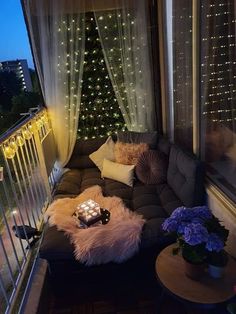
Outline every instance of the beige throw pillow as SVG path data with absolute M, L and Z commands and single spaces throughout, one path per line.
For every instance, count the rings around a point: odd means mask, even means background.
M 109 178 L 120 182 L 125 184 L 129 186 L 133 186 L 134 170 L 135 166 L 133 165 L 125 165 L 110 161 L 106 159 L 104 159 L 103 165 L 103 169 L 101 175 L 103 177 Z
M 114 150 L 115 144 L 112 139 L 111 136 L 109 136 L 105 143 L 96 151 L 89 155 L 89 157 L 102 172 L 103 162 L 103 160 L 106 158 L 108 160 L 114 161 L 115 159 Z

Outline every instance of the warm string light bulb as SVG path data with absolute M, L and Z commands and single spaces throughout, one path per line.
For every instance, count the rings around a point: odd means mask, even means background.
M 18 146 L 15 138 L 13 137 L 12 137 L 9 142 L 9 147 L 11 147 L 14 151 L 15 153 L 18 149 Z
M 19 135 L 16 135 L 16 144 L 20 147 L 22 147 L 25 143 L 25 141 L 21 134 L 17 134 Z
M 15 155 L 15 150 L 11 147 L 9 145 L 5 145 L 2 147 L 4 147 L 3 149 L 4 155 L 6 159 L 13 159 Z

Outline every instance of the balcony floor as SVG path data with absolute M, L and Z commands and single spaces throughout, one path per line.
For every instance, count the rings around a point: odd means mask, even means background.
M 210 312 L 202 309 L 187 308 L 180 302 L 167 295 L 164 296 L 162 300 L 161 306 L 159 306 L 157 301 L 160 294 L 160 287 L 150 287 L 144 290 L 140 287 L 134 286 L 132 287 L 123 287 L 114 291 L 104 291 L 104 295 L 99 291 L 98 293 L 94 292 L 90 299 L 87 298 L 82 295 L 70 295 L 66 294 L 58 296 L 51 295 L 49 302 L 49 308 L 48 313 L 53 314 L 76 314 L 74 313 L 83 314 L 174 314 L 206 314 Z
M 129 282 L 125 276 L 119 277 L 118 281 L 110 278 L 106 276 L 94 281 L 83 280 L 80 276 L 75 278 L 71 278 L 67 281 L 58 279 L 58 277 L 51 278 L 47 270 L 47 264 L 45 260 L 39 259 L 36 264 L 36 268 L 31 285 L 27 303 L 23 313 L 52 314 L 224 314 L 228 313 L 226 309 L 221 307 L 208 310 L 201 308 L 184 304 L 172 296 L 167 294 L 162 294 L 162 290 L 155 278 L 145 280 L 141 280 L 139 275 Z

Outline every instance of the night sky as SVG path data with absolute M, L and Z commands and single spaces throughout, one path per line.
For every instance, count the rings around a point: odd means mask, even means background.
M 27 59 L 28 64 L 30 68 L 34 68 L 29 43 L 26 27 L 24 21 L 20 0 L 1 0 L 0 17 L 0 36 L 1 40 L 0 49 L 0 62 L 3 61 L 19 59 Z

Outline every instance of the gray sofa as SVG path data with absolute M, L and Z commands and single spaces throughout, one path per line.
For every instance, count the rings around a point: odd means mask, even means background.
M 73 247 L 68 239 L 63 232 L 56 230 L 56 227 L 45 226 L 44 233 L 39 253 L 40 257 L 47 260 L 51 277 L 55 278 L 60 274 L 60 279 L 64 273 L 68 279 L 68 273 L 74 278 L 75 274 L 79 274 L 80 278 L 84 275 L 87 281 L 91 273 L 92 278 L 96 278 L 95 273 L 99 276 L 107 275 L 111 270 L 111 276 L 119 276 L 120 271 L 126 272 L 127 276 L 138 271 L 144 267 L 144 263 L 148 264 L 153 276 L 154 270 L 154 261 L 159 251 L 174 239 L 164 236 L 161 226 L 166 217 L 172 213 L 174 209 L 180 206 L 186 206 L 191 207 L 204 204 L 205 199 L 204 186 L 204 173 L 203 164 L 199 161 L 188 155 L 175 145 L 171 144 L 163 138 L 159 138 L 156 144 L 156 148 L 165 154 L 168 162 L 166 182 L 158 185 L 146 185 L 136 180 L 132 188 L 122 183 L 109 179 L 102 179 L 98 169 L 89 158 L 88 155 L 98 149 L 105 141 L 105 139 L 96 139 L 84 141 L 78 141 L 76 145 L 70 161 L 67 166 L 70 170 L 63 175 L 54 192 L 54 199 L 65 197 L 74 197 L 90 186 L 96 185 L 100 185 L 105 196 L 116 196 L 121 197 L 128 207 L 132 210 L 143 215 L 146 220 L 142 233 L 139 253 L 128 261 L 122 264 L 109 263 L 109 265 L 91 266 L 85 266 L 75 260 L 73 254 Z

